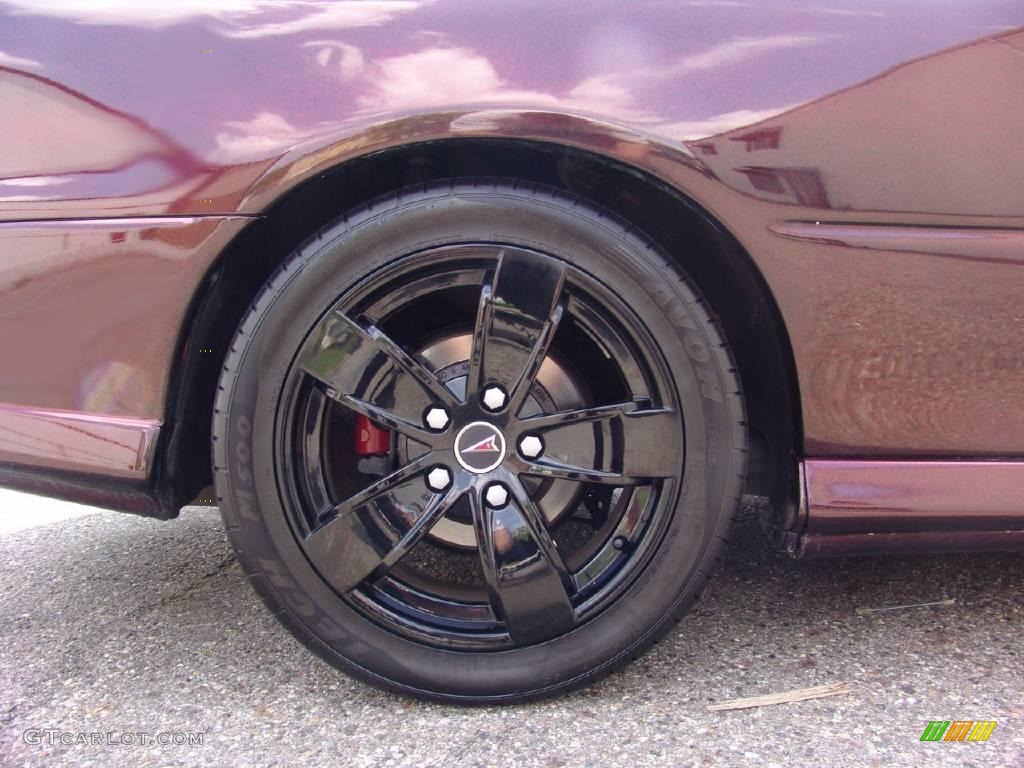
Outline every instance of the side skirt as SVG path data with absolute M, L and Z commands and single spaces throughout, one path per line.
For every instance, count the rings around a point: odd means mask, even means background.
M 109 416 L 100 414 L 0 404 L 0 486 L 74 502 L 153 517 L 170 518 L 179 514 L 174 502 L 153 485 L 156 446 L 161 427 L 157 420 Z
M 804 480 L 802 512 L 797 526 L 787 534 L 787 548 L 794 557 L 815 557 L 916 552 L 1003 551 L 1024 550 L 1024 461 L 907 461 L 811 459 L 804 462 L 802 475 Z

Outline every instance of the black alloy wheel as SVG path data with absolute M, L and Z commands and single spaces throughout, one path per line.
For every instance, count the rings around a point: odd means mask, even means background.
M 667 630 L 699 593 L 719 556 L 742 490 L 746 446 L 739 389 L 724 341 L 695 294 L 666 256 L 603 211 L 549 190 L 500 182 L 453 183 L 397 193 L 346 216 L 299 249 L 270 281 L 243 322 L 226 363 L 213 426 L 218 494 L 229 533 L 252 583 L 287 627 L 329 661 L 372 683 L 419 696 L 470 702 L 521 700 L 579 687 L 635 657 Z

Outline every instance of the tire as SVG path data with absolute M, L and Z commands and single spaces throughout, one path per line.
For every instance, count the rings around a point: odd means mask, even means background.
M 406 189 L 373 201 L 326 226 L 290 256 L 258 295 L 240 325 L 224 363 L 213 421 L 214 478 L 226 529 L 247 577 L 274 615 L 302 642 L 334 666 L 373 685 L 417 697 L 461 703 L 519 702 L 581 688 L 635 659 L 669 631 L 699 595 L 720 561 L 742 493 L 747 455 L 743 404 L 737 374 L 723 335 L 695 289 L 663 250 L 608 212 L 558 190 L 479 178 Z M 435 348 L 455 347 L 468 348 L 444 364 L 428 361 Z M 447 424 L 436 431 L 427 420 L 431 402 L 441 406 Z M 386 441 L 383 455 L 368 456 L 369 436 Z M 438 562 L 471 574 L 451 577 Z M 488 410 L 501 398 L 505 412 Z

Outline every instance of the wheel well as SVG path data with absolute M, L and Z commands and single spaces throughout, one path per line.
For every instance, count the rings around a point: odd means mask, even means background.
M 727 230 L 699 206 L 668 185 L 633 168 L 598 155 L 553 144 L 495 139 L 458 139 L 417 144 L 373 154 L 343 164 L 294 188 L 239 234 L 220 257 L 197 292 L 185 326 L 170 389 L 165 430 L 170 430 L 157 461 L 157 488 L 171 515 L 210 484 L 210 420 L 221 364 L 245 310 L 277 266 L 310 235 L 348 209 L 401 187 L 452 177 L 491 176 L 541 183 L 574 193 L 617 213 L 665 249 L 687 272 L 717 316 L 735 356 L 745 394 L 752 451 L 748 491 L 772 497 L 776 529 L 791 526 L 797 502 L 797 451 L 802 442 L 798 390 L 792 351 L 777 305 L 752 260 Z

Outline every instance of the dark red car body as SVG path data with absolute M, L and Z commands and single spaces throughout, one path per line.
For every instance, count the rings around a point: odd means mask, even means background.
M 569 184 L 584 185 L 602 168 L 685 199 L 713 219 L 752 267 L 760 302 L 746 315 L 751 361 L 767 337 L 778 351 L 761 384 L 759 407 L 765 440 L 782 453 L 772 493 L 784 503 L 777 524 L 791 551 L 806 554 L 922 549 L 1011 548 L 1024 545 L 1024 91 L 1024 8 L 1017 0 L 934 3 L 898 0 L 823 6 L 810 2 L 531 2 L 380 0 L 287 4 L 242 0 L 208 12 L 191 3 L 115 3 L 85 11 L 77 4 L 0 1 L 0 471 L 6 485 L 168 518 L 209 478 L 209 404 L 226 343 L 273 254 L 299 236 L 280 223 L 307 209 L 307 191 L 344 188 L 365 200 L 378 176 L 410 182 L 432 172 L 424 158 L 441 156 L 500 175 L 503 147 L 523 158 L 544 157 Z

